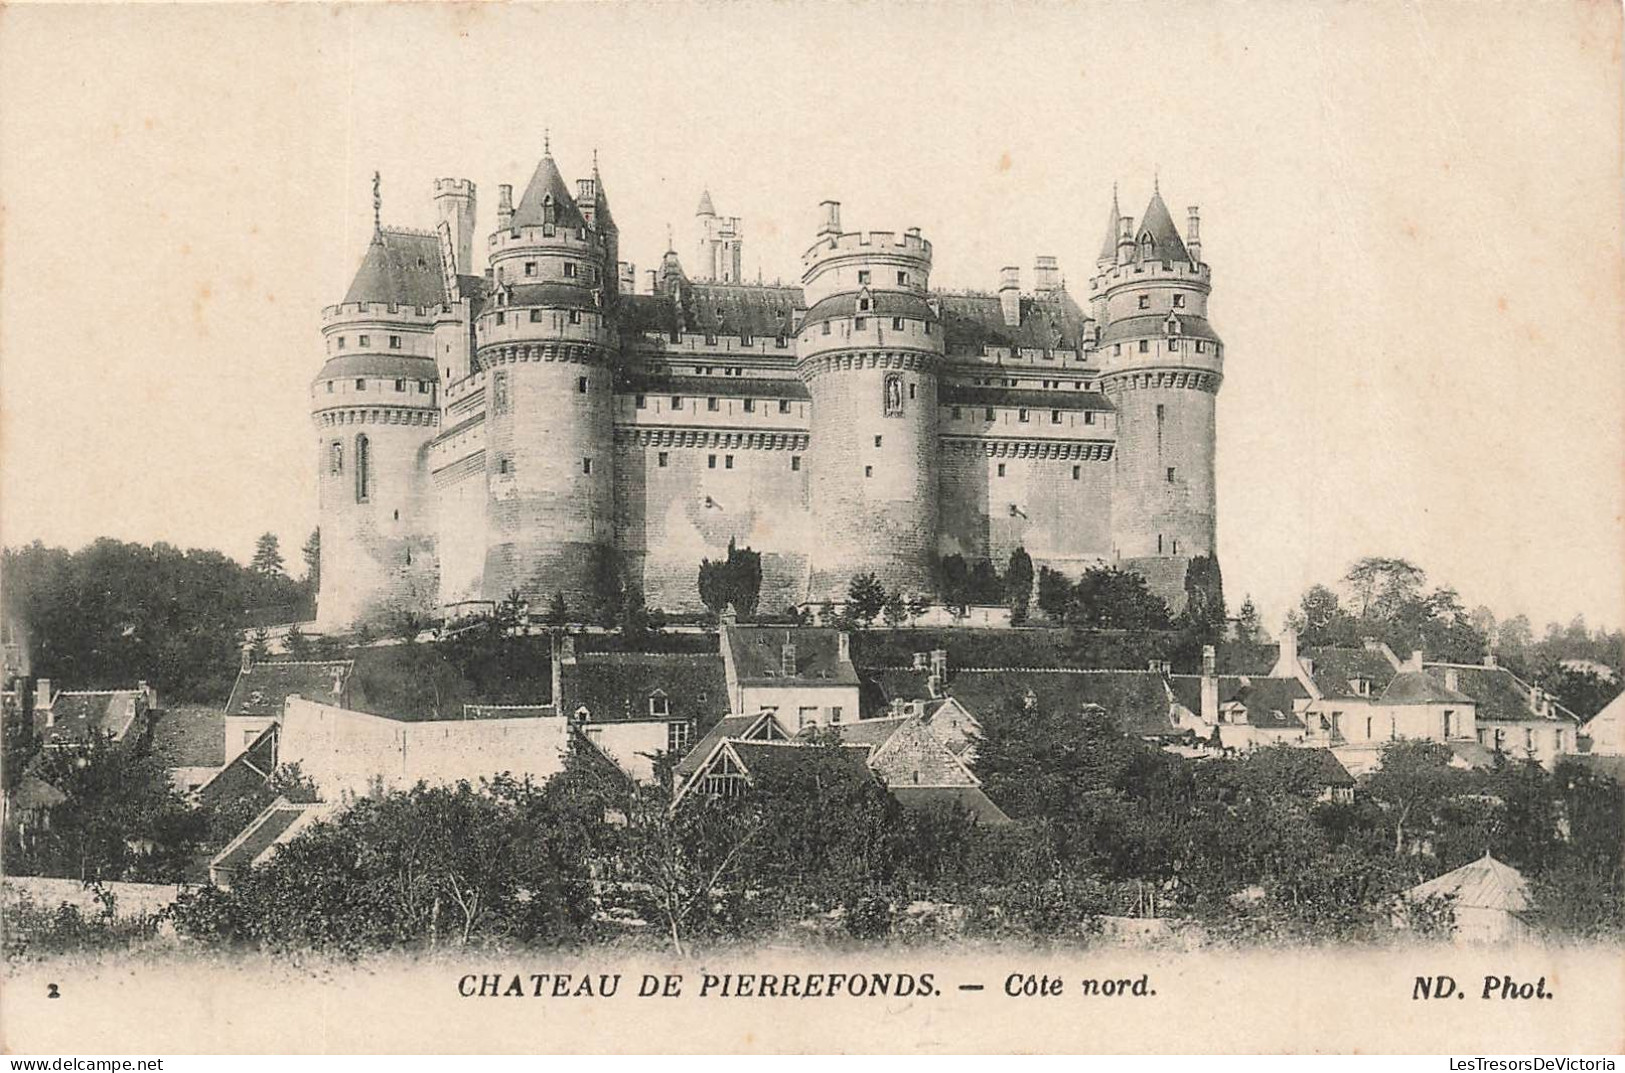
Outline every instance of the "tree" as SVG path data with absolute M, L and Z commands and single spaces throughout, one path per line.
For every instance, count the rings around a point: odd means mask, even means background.
M 760 554 L 747 547 L 741 548 L 730 538 L 727 559 L 718 561 L 702 560 L 699 572 L 698 587 L 701 600 L 714 616 L 721 617 L 731 605 L 737 616 L 748 621 L 756 616 L 762 580 L 761 559 Z
M 950 607 L 960 607 L 970 602 L 968 591 L 969 571 L 963 556 L 956 553 L 945 556 L 939 560 L 938 569 L 939 590 L 943 603 Z
M 847 602 L 845 609 L 846 617 L 855 624 L 861 626 L 871 625 L 884 608 L 888 598 L 885 588 L 872 572 L 853 576 L 849 584 Z
M 1072 584 L 1065 574 L 1044 565 L 1039 569 L 1037 602 L 1040 609 L 1047 618 L 1059 622 L 1064 616 L 1071 598 Z
M 640 587 L 633 585 L 628 587 L 623 599 L 619 627 L 625 638 L 641 638 L 650 631 L 650 614 Z
M 1262 642 L 1262 629 L 1258 613 L 1250 594 L 1247 594 L 1239 611 L 1237 628 L 1239 641 L 1253 646 Z
M 1433 818 L 1433 809 L 1450 795 L 1456 783 L 1457 773 L 1449 766 L 1453 755 L 1449 747 L 1441 743 L 1421 740 L 1401 740 L 1387 744 L 1382 751 L 1381 767 L 1367 781 L 1366 793 L 1386 809 L 1388 823 L 1394 832 L 1393 851 L 1396 856 L 1404 855 L 1408 825 L 1413 832 L 1419 826 L 1425 831 Z
M 1023 546 L 1018 545 L 1010 554 L 1004 578 L 1006 603 L 1011 610 L 1011 623 L 1018 626 L 1027 620 L 1034 578 L 1034 571 L 1032 559 Z
M 1565 666 L 1559 662 L 1552 661 L 1546 663 L 1536 675 L 1536 683 L 1583 720 L 1588 720 L 1619 695 L 1621 688 L 1617 681 L 1610 680 L 1589 669 L 1577 669 Z
M 320 585 L 320 527 L 313 530 L 301 550 L 306 569 L 304 585 L 310 593 L 318 592 Z
M 528 603 L 516 586 L 496 605 L 495 612 L 497 625 L 503 630 L 513 630 L 524 623 L 528 614 Z
M 249 651 L 254 663 L 262 662 L 269 658 L 270 652 L 269 633 L 264 626 L 253 629 L 249 636 Z
M 1220 566 L 1216 556 L 1194 556 L 1187 567 L 1184 584 L 1187 601 L 1181 615 L 1182 625 L 1204 643 L 1216 643 L 1223 635 L 1227 618 Z
M 887 597 L 882 610 L 884 621 L 888 627 L 897 628 L 901 626 L 908 620 L 909 614 L 908 605 L 900 591 L 893 591 Z
M 1143 577 L 1136 573 L 1122 571 L 1112 567 L 1092 567 L 1085 571 L 1074 587 L 1067 617 L 1068 624 L 1100 629 L 1146 630 L 1166 630 L 1172 625 L 1166 603 L 1150 592 Z
M 1425 572 L 1407 560 L 1387 557 L 1365 557 L 1353 564 L 1343 579 L 1353 597 L 1356 617 L 1392 618 L 1402 607 L 1419 601 L 1426 579 Z
M 966 596 L 969 603 L 980 606 L 997 606 L 1005 604 L 1005 588 L 993 563 L 987 557 L 976 561 L 972 568 L 968 579 Z
M 290 626 L 283 640 L 283 649 L 292 660 L 309 660 L 312 655 L 312 644 L 310 638 L 300 630 L 296 622 Z
M 258 537 L 254 554 L 249 567 L 257 573 L 264 575 L 285 575 L 285 565 L 280 551 L 278 536 L 272 532 L 267 532 Z
M 563 592 L 555 592 L 546 614 L 546 624 L 557 627 L 567 625 L 569 620 L 569 613 Z

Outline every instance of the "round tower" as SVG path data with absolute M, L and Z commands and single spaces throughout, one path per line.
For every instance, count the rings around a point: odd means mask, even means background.
M 944 342 L 937 313 L 927 299 L 932 246 L 917 231 L 842 233 L 837 202 L 824 202 L 824 222 L 816 242 L 804 255 L 803 286 L 808 309 L 798 333 L 798 372 L 811 394 L 809 465 L 811 514 L 819 523 L 809 560 L 808 600 L 818 602 L 845 600 L 852 575 L 873 572 L 888 588 L 919 595 L 933 592 L 937 533 L 937 397 Z
M 318 437 L 318 483 L 321 554 L 317 617 L 322 630 L 344 629 L 365 622 L 385 622 L 403 612 L 424 613 L 436 607 L 438 578 L 432 493 L 426 462 L 427 445 L 438 429 L 438 378 L 434 352 L 434 321 L 442 296 L 438 242 L 433 234 L 382 229 L 377 227 L 365 259 L 343 303 L 323 309 L 322 326 L 326 360 L 312 387 L 312 413 Z
M 594 226 L 572 196 L 549 152 L 542 160 L 514 212 L 487 241 L 494 287 L 475 322 L 476 365 L 485 379 L 486 472 L 488 487 L 484 599 L 500 600 L 515 590 L 537 607 L 561 592 L 572 609 L 591 605 L 596 577 L 613 566 L 612 413 L 612 364 L 618 341 L 605 312 L 616 281 L 606 232 Z M 607 206 L 595 181 L 582 189 L 597 201 L 592 216 L 608 226 Z
M 1130 217 L 1121 217 L 1115 229 L 1116 262 L 1106 263 L 1105 251 L 1114 245 L 1109 233 L 1099 272 L 1091 282 L 1091 298 L 1100 320 L 1099 352 L 1105 391 L 1118 410 L 1112 521 L 1116 554 L 1122 559 L 1181 558 L 1212 554 L 1215 543 L 1215 404 L 1222 377 L 1222 344 L 1206 319 L 1211 275 L 1197 244 L 1197 209 L 1190 209 L 1190 247 L 1183 241 L 1158 192 L 1137 225 Z

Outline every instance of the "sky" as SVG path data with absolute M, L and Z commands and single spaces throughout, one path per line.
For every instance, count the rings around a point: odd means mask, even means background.
M 653 268 L 672 225 L 685 251 L 701 189 L 744 224 L 746 275 L 793 280 L 825 197 L 841 200 L 848 229 L 922 228 L 935 247 L 934 286 L 995 289 L 999 267 L 1053 253 L 1076 293 L 1084 293 L 1117 182 L 1124 212 L 1139 216 L 1156 178 L 1178 221 L 1200 204 L 1214 326 L 1227 344 L 1218 433 L 1219 553 L 1232 606 L 1251 595 L 1272 627 L 1310 583 L 1335 580 L 1360 555 L 1402 555 L 1501 616 L 1625 625 L 1625 358 L 1620 8 L 1605 3 L 1491 3 L 763 4 L 7 8 L 0 55 L 0 542 L 81 545 L 100 536 L 217 548 L 246 561 L 260 532 L 276 531 L 291 559 L 317 521 L 309 383 L 321 364 L 319 309 L 340 299 L 371 235 L 371 172 L 381 171 L 385 223 L 432 228 L 434 177 L 465 176 L 479 185 L 478 235 L 493 228 L 497 184 L 525 185 L 547 134 L 567 178 L 588 174 L 595 148 L 628 260 Z

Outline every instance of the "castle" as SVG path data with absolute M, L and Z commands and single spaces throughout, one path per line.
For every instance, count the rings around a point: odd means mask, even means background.
M 730 539 L 762 553 L 762 608 L 841 601 L 852 575 L 872 571 L 890 588 L 929 597 L 940 555 L 1004 562 L 1015 547 L 1072 576 L 1099 562 L 1136 570 L 1177 605 L 1188 560 L 1215 547 L 1215 406 L 1224 349 L 1206 319 L 1210 280 L 1194 206 L 1183 237 L 1158 192 L 1137 221 L 1113 207 L 1086 295 L 1069 291 L 1054 257 L 1038 257 L 1031 291 L 1023 291 L 1018 267 L 1003 268 L 994 294 L 931 290 L 932 244 L 918 231 L 843 231 L 839 202 L 826 202 L 797 287 L 742 280 L 742 226 L 701 197 L 693 275 L 672 248 L 643 280 L 620 257 L 618 231 L 597 166 L 571 189 L 547 150 L 517 202 L 504 184 L 480 268 L 476 261 L 476 186 L 465 179 L 436 180 L 437 232 L 384 228 L 378 216 L 367 252 L 342 302 L 322 310 L 325 362 L 311 389 L 319 447 L 321 558 L 318 624 L 324 629 L 520 594 L 538 609 L 562 592 L 570 609 L 583 608 L 603 570 L 618 570 L 654 607 L 695 609 L 700 560 L 725 557 Z

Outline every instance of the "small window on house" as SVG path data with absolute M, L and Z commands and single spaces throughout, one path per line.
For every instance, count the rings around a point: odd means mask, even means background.
M 647 399 L 645 395 L 635 395 L 635 409 L 639 410 L 643 410 L 647 408 Z
M 327 393 L 334 393 L 335 389 L 335 385 L 333 381 L 329 380 L 331 381 L 327 381 L 326 386 Z
M 685 721 L 668 723 L 668 747 L 667 751 L 675 753 L 687 749 L 691 743 L 692 731 L 692 724 Z
M 588 378 L 583 376 L 578 378 L 577 383 L 577 389 L 579 394 L 588 394 Z
M 1006 463 L 998 463 L 996 473 L 998 477 L 1002 478 L 1006 476 Z
M 923 322 L 923 331 L 926 336 L 931 336 L 933 333 L 933 329 L 931 321 L 927 320 Z
M 505 456 L 498 459 L 497 471 L 499 475 L 507 476 L 513 474 L 513 462 L 511 458 Z
M 364 334 L 359 336 L 358 345 L 362 347 L 370 346 L 370 336 Z
M 394 383 L 394 389 L 398 392 L 406 392 L 406 380 L 403 378 L 397 378 Z
M 904 318 L 900 317 L 894 317 L 892 321 L 892 327 L 894 331 L 900 331 L 904 330 Z
M 330 445 L 329 458 L 329 472 L 333 475 L 341 475 L 344 469 L 343 462 L 343 446 L 341 442 L 335 441 Z
M 1178 351 L 1181 349 L 1180 342 L 1178 339 L 1170 339 L 1168 345 L 1170 351 Z
M 566 261 L 563 266 L 563 274 L 565 278 L 576 278 L 576 266 L 574 262 Z
M 717 456 L 713 454 L 708 455 L 707 464 L 709 469 L 713 469 L 717 468 Z
M 400 349 L 402 346 L 402 337 L 398 335 L 391 335 L 389 338 L 389 346 L 393 349 Z
M 873 474 L 873 465 L 866 465 L 864 468 L 864 474 L 865 478 L 872 478 Z
M 873 306 L 870 298 L 860 298 L 858 302 L 858 310 L 868 312 Z
M 831 334 L 831 322 L 825 320 L 821 325 L 821 334 L 826 336 Z
M 1173 295 L 1172 304 L 1174 308 L 1183 308 L 1185 304 L 1185 295 L 1177 293 Z
M 962 417 L 962 408 L 956 406 L 951 408 L 951 420 L 960 420 Z
M 501 325 L 505 324 L 505 312 L 499 311 L 496 314 L 496 324 Z
M 916 398 L 916 383 L 910 382 L 908 386 L 909 399 L 912 400 Z
M 729 454 L 724 457 L 724 468 L 730 470 L 734 468 L 735 455 Z
M 657 456 L 657 466 L 660 468 L 667 468 L 669 463 L 669 456 L 668 452 L 659 452 Z
M 542 311 L 538 309 L 531 309 L 529 312 L 529 321 L 532 323 L 540 323 L 542 320 Z
M 582 315 L 581 310 L 573 309 L 569 311 L 569 323 L 574 324 L 580 324 L 582 321 Z
M 534 276 L 536 273 L 537 266 L 536 262 L 524 262 L 524 276 Z
M 878 448 L 882 447 L 883 437 L 877 434 L 874 438 L 874 446 Z
M 993 407 L 986 407 L 984 415 L 984 420 L 989 421 L 995 421 L 995 411 Z
M 755 399 L 748 398 L 743 400 L 743 412 L 750 413 L 755 413 Z
M 870 283 L 871 275 L 870 270 L 858 270 L 858 283 L 861 285 L 865 285 Z
M 789 414 L 791 407 L 790 400 L 782 399 L 778 401 L 778 412 L 781 414 Z
M 651 717 L 662 718 L 669 716 L 670 712 L 669 698 L 664 694 L 657 691 L 648 698 L 648 709 Z
M 1084 413 L 1084 423 L 1087 425 L 1094 425 L 1096 422 L 1096 414 L 1092 410 Z
M 801 460 L 800 456 L 791 456 L 790 463 L 792 472 L 796 472 L 800 470 L 801 466 Z
M 418 392 L 421 394 L 425 394 L 429 393 L 430 385 L 428 381 L 418 381 Z
M 346 349 L 346 338 L 342 336 L 337 338 L 337 349 Z
M 1121 349 L 1122 343 L 1115 343 L 1113 351 L 1114 355 L 1121 355 L 1122 351 Z
M 590 475 L 593 471 L 593 460 L 589 457 L 584 457 L 582 461 L 582 471 L 584 475 Z
M 831 706 L 829 709 L 829 719 L 832 724 L 838 724 L 842 722 L 844 717 L 844 711 L 843 706 Z
M 719 407 L 719 401 L 717 397 L 709 397 L 707 400 L 707 411 L 712 412 L 718 411 Z
M 1169 483 L 1174 483 L 1175 479 L 1175 467 L 1168 467 L 1166 471 L 1166 481 Z
M 900 286 L 907 286 L 909 282 L 909 277 L 907 271 L 897 271 L 897 284 Z
M 1073 465 L 1071 475 L 1072 480 L 1076 481 L 1081 479 L 1081 465 Z

